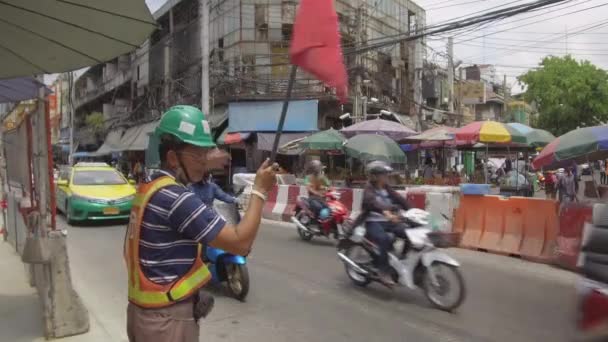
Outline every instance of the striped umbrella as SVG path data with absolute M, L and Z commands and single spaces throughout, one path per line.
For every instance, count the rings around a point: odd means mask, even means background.
M 608 126 L 594 126 L 590 127 L 580 128 L 569 132 L 557 138 L 543 149 L 539 155 L 533 160 L 533 168 L 538 169 L 545 167 L 548 168 L 554 168 L 567 166 L 573 163 L 581 164 L 586 162 L 604 159 L 608 158 Z
M 479 143 L 518 144 L 526 144 L 526 139 L 525 135 L 509 125 L 493 121 L 477 121 L 460 128 L 455 131 L 455 139 L 460 143 L 474 144 Z

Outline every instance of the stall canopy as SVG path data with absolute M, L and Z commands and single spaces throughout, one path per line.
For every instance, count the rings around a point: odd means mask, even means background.
M 229 133 L 242 132 L 273 132 L 277 130 L 283 103 L 282 101 L 257 101 L 255 102 L 234 102 L 229 104 L 228 112 L 229 118 Z M 290 101 L 283 130 L 285 132 L 293 132 L 318 131 L 318 100 L 304 100 L 302 101 Z
M 237 144 L 246 140 L 250 137 L 251 133 L 228 133 L 229 128 L 226 128 L 217 139 L 216 144 L 221 145 L 228 145 Z
M 85 66 L 102 63 L 132 51 L 140 46 L 158 26 L 152 17 L 144 1 L 138 0 L 70 1 L 37 1 L 5 0 L 0 3 L 0 32 L 2 32 L 2 47 L 0 51 L 0 78 L 11 78 L 46 73 L 56 73 L 77 69 Z
M 275 133 L 258 133 L 257 136 L 258 139 L 257 146 L 258 149 L 264 151 L 271 151 L 273 147 L 275 137 Z M 301 139 L 308 136 L 313 133 L 307 132 L 303 133 L 299 133 L 282 133 L 280 139 L 279 146 L 283 146 L 289 142 L 297 139 Z M 294 149 L 296 150 L 281 151 L 282 154 L 296 155 L 302 153 L 302 149 Z
M 124 134 L 120 142 L 120 151 L 145 151 L 148 147 L 149 139 L 149 135 L 153 133 L 158 124 L 158 120 L 153 122 L 151 122 L 129 128 Z
M 95 152 L 98 155 L 106 155 L 111 153 L 116 152 L 122 151 L 121 146 L 121 140 L 123 136 L 124 129 L 118 129 L 109 132 L 104 142 L 100 148 Z

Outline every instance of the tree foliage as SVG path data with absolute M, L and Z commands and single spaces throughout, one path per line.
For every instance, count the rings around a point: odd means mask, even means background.
M 103 113 L 97 112 L 93 112 L 88 115 L 85 120 L 86 126 L 90 128 L 93 132 L 93 133 L 97 135 L 102 133 L 104 131 L 105 127 L 105 122 Z
M 578 61 L 568 55 L 564 57 L 549 56 L 544 58 L 539 69 L 529 71 L 517 79 L 528 87 L 523 97 L 527 102 L 535 104 L 540 115 L 536 123 L 537 127 L 547 130 L 558 136 L 580 127 L 597 125 L 594 117 L 602 121 L 608 117 L 608 73 L 587 61 Z

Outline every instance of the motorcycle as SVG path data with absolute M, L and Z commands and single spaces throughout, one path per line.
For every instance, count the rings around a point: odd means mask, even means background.
M 465 298 L 466 294 L 464 279 L 459 269 L 460 263 L 439 249 L 456 246 L 458 242 L 459 234 L 436 232 L 430 228 L 430 214 L 424 210 L 416 209 L 398 213 L 403 223 L 398 227 L 403 229 L 409 240 L 409 246 L 406 252 L 406 241 L 402 239 L 396 239 L 395 233 L 389 233 L 393 241 L 393 248 L 389 253 L 389 263 L 393 280 L 399 285 L 404 286 L 412 290 L 422 289 L 426 297 L 434 307 L 448 312 L 452 311 L 461 305 Z M 364 287 L 373 281 L 381 282 L 377 271 L 372 264 L 372 256 L 376 254 L 378 247 L 366 238 L 366 230 L 363 224 L 351 229 L 347 228 L 344 237 L 338 244 L 338 257 L 344 263 L 347 276 L 358 286 Z
M 250 285 L 249 280 L 249 274 L 247 266 L 247 257 L 232 254 L 218 248 L 207 246 L 205 252 L 206 262 L 212 275 L 212 281 L 216 284 L 226 283 L 230 294 L 239 301 L 245 301 L 248 294 Z M 231 204 L 215 201 L 214 207 L 230 224 L 238 224 L 241 218 L 237 204 Z
M 290 220 L 296 225 L 299 236 L 302 240 L 309 241 L 316 236 L 323 236 L 328 238 L 332 233 L 337 240 L 342 234 L 342 227 L 349 218 L 349 212 L 345 205 L 340 202 L 340 193 L 334 189 L 330 189 L 325 193 L 326 204 L 330 211 L 330 215 L 327 219 L 321 220 L 315 216 L 309 205 L 309 200 L 305 197 L 300 197 L 297 201 L 294 214 Z

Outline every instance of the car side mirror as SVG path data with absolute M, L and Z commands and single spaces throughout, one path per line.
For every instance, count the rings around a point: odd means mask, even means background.
M 57 181 L 57 185 L 60 186 L 68 186 L 69 184 L 70 183 L 66 180 L 61 179 Z
M 136 180 L 132 179 L 130 179 L 128 180 L 129 184 L 134 185 L 136 185 Z

